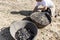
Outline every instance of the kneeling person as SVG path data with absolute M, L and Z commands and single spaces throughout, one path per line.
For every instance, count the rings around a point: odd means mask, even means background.
M 53 18 L 56 14 L 55 13 L 55 7 L 54 3 L 50 0 L 36 0 L 37 3 L 33 11 L 34 12 L 40 10 L 43 12 L 49 12 L 50 14 L 51 16 L 51 13 Z M 44 8 L 38 8 L 41 4 L 43 7 Z

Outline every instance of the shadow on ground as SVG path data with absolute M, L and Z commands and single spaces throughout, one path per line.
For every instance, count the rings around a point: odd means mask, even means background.
M 0 40 L 14 40 L 10 34 L 9 27 L 7 28 L 2 28 L 0 32 Z
M 30 11 L 24 10 L 18 12 L 16 11 L 12 11 L 11 14 L 18 14 L 22 15 L 27 16 L 31 15 L 33 12 L 34 11 L 28 10 Z

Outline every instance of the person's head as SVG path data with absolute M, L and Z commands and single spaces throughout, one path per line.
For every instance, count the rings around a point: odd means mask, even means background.
M 36 0 L 37 2 L 41 2 L 43 0 Z

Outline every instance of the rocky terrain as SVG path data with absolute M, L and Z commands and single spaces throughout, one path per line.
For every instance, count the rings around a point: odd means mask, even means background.
M 35 0 L 0 0 L 0 40 L 13 40 L 13 39 L 9 39 L 10 37 L 8 36 L 9 35 L 9 32 L 7 32 L 8 31 L 8 29 L 5 30 L 5 27 L 9 27 L 11 23 L 12 23 L 13 21 L 19 21 L 24 18 L 29 14 L 29 12 L 31 12 L 34 8 L 35 7 L 35 3 L 37 2 Z M 46 28 L 38 29 L 38 33 L 37 36 L 34 38 L 34 40 L 60 40 L 60 0 L 52 0 L 56 6 L 56 13 L 59 14 L 58 16 L 52 20 L 52 23 L 45 27 Z M 23 15 L 23 14 L 21 14 L 21 12 L 25 13 L 25 14 L 27 13 L 27 15 Z M 13 11 L 14 13 L 12 13 Z M 18 12 L 17 14 L 16 12 Z M 9 38 L 6 37 L 9 37 Z M 8 33 L 8 35 L 7 34 Z M 5 31 L 6 31 L 6 32 Z M 5 32 L 5 33 L 4 33 Z

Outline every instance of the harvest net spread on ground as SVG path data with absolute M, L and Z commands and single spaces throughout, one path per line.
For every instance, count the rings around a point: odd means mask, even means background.
M 13 21 L 18 21 L 26 17 L 24 16 L 19 14 L 11 14 L 11 11 L 17 11 L 18 12 L 18 11 L 25 10 L 26 11 L 26 10 L 33 10 L 33 8 L 35 7 L 35 1 L 34 0 L 0 0 L 0 29 L 2 29 L 2 30 L 0 30 L 0 40 L 13 40 L 10 38 L 8 33 L 10 32 L 8 30 L 4 30 L 4 29 L 7 29 L 3 27 L 9 27 L 10 24 L 12 23 Z M 54 40 L 60 40 L 60 16 L 58 16 L 56 19 L 53 20 L 53 22 L 49 25 L 46 27 L 42 29 L 38 29 L 38 33 L 36 37 L 35 40 L 53 40 L 54 39 Z M 56 5 L 56 13 L 58 13 L 60 15 L 60 0 L 53 0 L 54 4 Z M 2 28 L 3 28 L 3 29 Z M 4 30 L 4 31 L 3 31 Z

